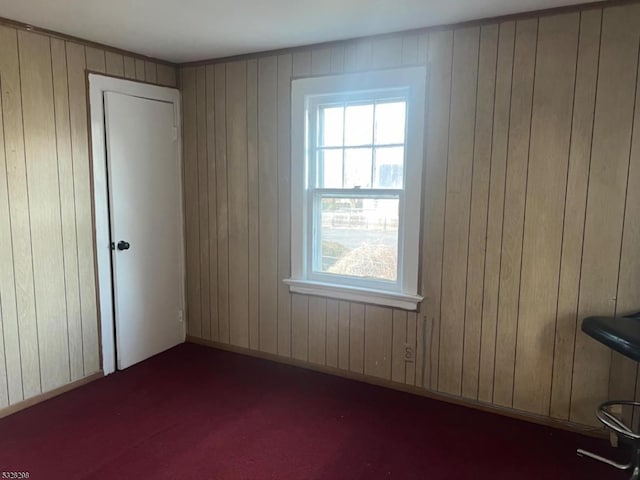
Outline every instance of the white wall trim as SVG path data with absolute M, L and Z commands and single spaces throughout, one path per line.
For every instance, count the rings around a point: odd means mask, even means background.
M 98 298 L 100 313 L 102 368 L 105 375 L 113 373 L 116 367 L 112 283 L 110 239 L 109 230 L 109 213 L 107 179 L 107 163 L 105 139 L 104 110 L 103 92 L 114 92 L 174 104 L 174 119 L 178 134 L 178 161 L 182 173 L 182 149 L 180 93 L 177 89 L 147 84 L 90 73 L 89 78 L 89 94 L 90 106 L 94 212 L 95 224 L 95 246 L 97 262 L 98 290 Z M 182 290 L 181 295 L 183 312 L 185 303 L 185 269 L 184 238 L 181 237 Z M 183 183 L 180 177 L 180 223 L 184 226 L 183 211 Z M 183 322 L 183 337 L 186 335 Z

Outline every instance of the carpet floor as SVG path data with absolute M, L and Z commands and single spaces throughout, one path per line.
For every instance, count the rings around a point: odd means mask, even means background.
M 459 479 L 622 479 L 631 476 L 574 454 L 580 446 L 605 454 L 612 453 L 604 441 L 362 383 L 186 343 L 135 366 L 0 420 L 0 472 L 29 472 L 31 479 L 303 479 Z

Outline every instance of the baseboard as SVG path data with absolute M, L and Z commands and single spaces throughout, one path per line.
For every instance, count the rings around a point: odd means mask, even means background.
M 0 409 L 0 419 L 10 415 L 60 395 L 67 392 L 104 377 L 103 372 L 101 371 L 93 374 L 55 389 L 35 396 L 4 408 Z
M 213 341 L 195 337 L 187 336 L 186 342 L 197 344 L 231 352 L 242 354 L 274 362 L 307 369 L 396 390 L 428 398 L 479 410 L 542 425 L 561 429 L 603 439 L 609 438 L 607 431 L 601 428 L 584 425 L 522 411 L 439 393 L 413 386 L 382 379 L 331 367 L 310 363 L 300 360 Z

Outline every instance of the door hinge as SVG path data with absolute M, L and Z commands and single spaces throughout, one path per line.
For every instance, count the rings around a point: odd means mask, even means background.
M 178 313 L 178 322 L 181 323 L 184 321 L 184 315 L 182 310 L 181 309 Z
M 173 141 L 177 141 L 178 137 L 178 130 L 177 126 L 173 126 L 175 127 L 172 127 L 172 139 Z

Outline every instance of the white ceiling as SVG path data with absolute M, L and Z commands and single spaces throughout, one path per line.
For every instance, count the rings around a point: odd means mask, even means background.
M 225 0 L 0 0 L 0 16 L 142 54 L 179 63 L 357 37 L 362 36 L 451 23 L 580 3 L 586 0 Z

